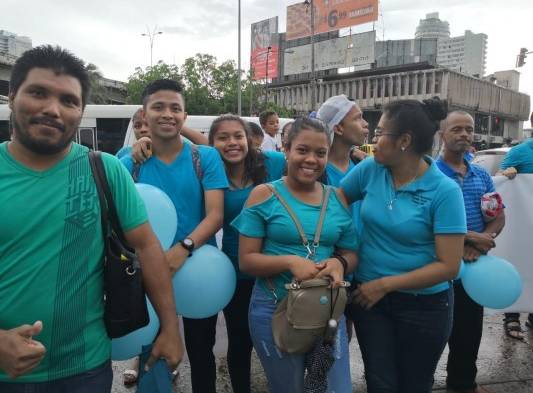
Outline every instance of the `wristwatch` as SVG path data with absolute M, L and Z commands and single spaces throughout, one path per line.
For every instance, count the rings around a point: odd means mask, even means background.
M 192 254 L 195 248 L 194 241 L 190 238 L 186 238 L 184 239 L 179 241 L 179 242 L 189 253 L 189 257 L 193 255 Z

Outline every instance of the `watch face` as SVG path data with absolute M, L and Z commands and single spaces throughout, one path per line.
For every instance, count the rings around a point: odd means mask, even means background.
M 183 240 L 183 244 L 188 248 L 192 248 L 193 246 L 193 241 L 191 239 L 187 238 Z

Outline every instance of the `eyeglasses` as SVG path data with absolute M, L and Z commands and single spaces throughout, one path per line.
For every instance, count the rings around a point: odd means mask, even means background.
M 384 131 L 381 128 L 377 127 L 374 132 L 374 137 L 378 138 L 378 139 L 383 136 L 392 136 L 396 137 L 400 135 L 393 133 L 382 132 Z

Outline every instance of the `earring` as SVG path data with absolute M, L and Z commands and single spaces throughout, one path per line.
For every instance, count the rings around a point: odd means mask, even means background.
M 405 152 L 406 149 L 403 145 L 401 148 L 402 152 Z

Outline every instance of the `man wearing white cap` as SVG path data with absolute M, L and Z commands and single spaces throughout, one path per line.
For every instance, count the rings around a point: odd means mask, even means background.
M 350 101 L 345 95 L 332 96 L 322 104 L 316 115 L 317 118 L 325 122 L 330 131 L 333 138 L 326 169 L 328 184 L 335 186 L 339 186 L 340 181 L 350 170 L 355 165 L 350 158 L 352 147 L 363 145 L 368 134 L 368 124 L 363 118 L 362 113 L 359 107 L 354 101 Z

